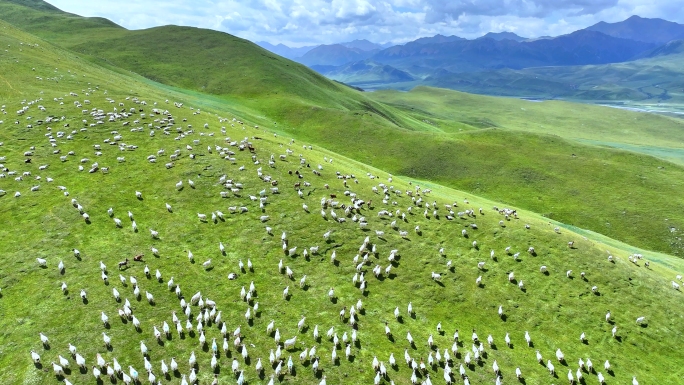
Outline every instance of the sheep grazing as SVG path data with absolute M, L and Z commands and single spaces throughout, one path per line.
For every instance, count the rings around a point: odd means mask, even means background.
M 51 362 L 55 376 L 60 377 L 64 377 L 65 375 L 65 373 L 62 367 L 54 362 Z
M 564 355 L 560 349 L 559 347 L 556 351 L 556 357 L 558 361 L 562 363 L 564 360 Z
M 103 338 L 103 340 L 105 347 L 110 348 L 111 346 L 111 339 L 106 333 L 102 332 Z
M 550 360 L 547 360 L 547 365 L 546 365 L 548 370 L 551 375 L 555 375 L 555 368 L 553 364 L 552 364 Z
M 287 350 L 293 348 L 296 342 L 297 336 L 296 336 L 292 338 L 284 341 L 284 349 Z

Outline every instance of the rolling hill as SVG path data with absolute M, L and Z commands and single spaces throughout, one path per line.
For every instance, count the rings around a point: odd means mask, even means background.
M 578 360 L 593 361 L 593 369 L 578 370 L 587 382 L 596 382 L 600 372 L 609 382 L 674 383 L 681 377 L 682 357 L 673 353 L 684 339 L 676 314 L 682 313 L 681 294 L 671 284 L 684 269 L 682 258 L 644 251 L 518 208 L 511 206 L 415 178 L 396 176 L 293 136 L 249 111 L 251 107 L 218 100 L 212 95 L 175 89 L 124 71 L 114 71 L 0 21 L 2 82 L 0 93 L 8 117 L 0 125 L 0 150 L 5 178 L 0 178 L 3 264 L 0 274 L 0 383 L 9 384 L 98 383 L 93 372 L 121 365 L 116 384 L 135 372 L 143 384 L 151 371 L 162 384 L 176 384 L 195 373 L 199 383 L 244 381 L 253 384 L 275 381 L 308 384 L 366 383 L 409 384 L 412 377 L 444 384 L 445 368 L 449 381 L 459 381 L 460 365 L 472 384 L 490 384 L 499 375 L 512 383 L 518 367 L 526 384 L 564 381 L 569 369 L 576 377 Z M 62 376 L 54 376 L 52 362 L 70 361 Z M 553 374 L 537 362 L 535 351 L 557 368 Z M 275 374 L 279 362 L 269 363 L 271 351 L 280 352 L 282 373 Z M 404 354 L 425 366 L 414 371 L 404 363 Z M 161 361 L 170 366 L 173 358 L 179 368 L 163 375 Z M 86 361 L 80 370 L 68 344 Z M 373 367 L 375 357 L 387 373 L 378 377 Z M 351 197 L 369 202 L 351 211 Z M 622 158 L 615 162 L 630 163 L 630 155 L 605 152 Z M 533 152 L 533 137 L 518 137 Z M 577 154 L 586 169 L 589 152 Z M 315 346 L 316 352 L 300 361 L 299 356 Z M 40 354 L 40 363 L 34 363 L 30 351 Z M 558 348 L 565 360 L 555 360 Z M 647 353 L 650 359 L 633 364 Z
M 317 72 L 322 74 L 331 79 L 346 83 L 364 87 L 378 83 L 382 84 L 415 81 L 414 77 L 408 73 L 397 69 L 388 65 L 384 65 L 368 60 L 350 63 L 340 66 L 311 66 L 311 68 Z
M 674 192 L 671 200 L 660 202 L 653 194 L 670 194 L 684 178 L 684 170 L 679 166 L 648 156 L 596 147 L 590 143 L 563 139 L 536 132 L 524 133 L 491 123 L 491 119 L 450 118 L 388 104 L 327 79 L 301 65 L 279 57 L 244 40 L 219 32 L 171 26 L 131 32 L 93 19 L 80 20 L 75 16 L 36 10 L 5 1 L 0 3 L 0 15 L 74 52 L 92 63 L 122 74 L 145 76 L 139 80 L 178 94 L 202 109 L 229 110 L 251 118 L 255 123 L 294 138 L 323 146 L 340 154 L 398 175 L 439 182 L 448 186 L 476 192 L 484 197 L 538 212 L 563 222 L 602 233 L 637 246 L 678 255 L 684 253 L 677 231 L 684 225 L 668 213 L 681 211 L 681 202 Z M 573 130 L 566 117 L 589 111 L 578 105 L 559 105 L 556 131 Z M 615 196 L 613 191 L 615 186 L 634 185 L 634 196 L 647 197 L 648 204 Z M 627 112 L 608 110 L 586 113 L 593 118 L 588 124 L 601 125 L 606 116 L 633 117 Z M 659 167 L 664 167 L 663 178 L 634 182 L 634 175 L 648 175 Z M 68 23 L 89 26 L 86 33 L 65 29 Z M 678 124 L 663 118 L 662 124 L 674 133 L 681 129 Z M 507 143 L 517 143 L 529 151 L 509 151 Z M 582 162 L 568 162 L 568 155 L 582 154 Z M 530 124 L 543 126 L 547 122 L 531 119 Z M 589 204 L 592 210 L 577 210 Z M 606 183 L 606 174 L 611 176 L 611 183 Z

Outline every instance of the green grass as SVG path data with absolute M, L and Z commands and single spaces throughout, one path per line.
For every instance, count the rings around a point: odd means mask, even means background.
M 635 146 L 643 146 L 669 148 L 674 151 L 684 148 L 684 120 L 665 117 L 659 115 L 628 111 L 584 104 L 555 101 L 532 102 L 518 99 L 483 96 L 430 87 L 417 87 L 409 92 L 387 91 L 379 91 L 369 94 L 373 99 L 395 107 L 409 114 L 428 117 L 438 122 L 458 122 L 479 128 L 494 127 L 509 130 L 521 131 L 539 134 L 552 134 L 566 139 L 602 142 L 623 143 L 635 152 L 642 152 Z M 444 131 L 454 131 L 449 126 Z
M 681 148 L 680 124 L 675 121 L 614 110 L 607 111 L 569 103 L 537 104 L 503 99 L 451 96 L 452 104 L 441 102 L 443 91 L 422 89 L 383 100 L 385 93 L 361 93 L 327 80 L 300 65 L 269 53 L 244 40 L 214 31 L 171 26 L 131 32 L 105 22 L 57 12 L 31 9 L 7 2 L 0 2 L 0 15 L 17 25 L 71 50 L 82 59 L 156 87 L 160 84 L 140 78 L 145 77 L 165 84 L 164 90 L 183 97 L 200 107 L 206 106 L 250 116 L 254 122 L 292 137 L 308 141 L 396 174 L 429 179 L 548 215 L 552 218 L 596 231 L 640 247 L 680 255 L 684 252 L 670 227 L 681 228 L 684 224 L 670 213 L 682 210 L 682 202 L 676 197 L 684 169 L 644 157 L 545 136 L 551 133 L 570 139 L 579 138 L 663 147 Z M 668 167 L 664 177 L 645 181 L 639 176 L 646 176 L 659 167 Z M 567 155 L 581 153 L 587 163 L 569 162 Z M 655 197 L 671 193 L 674 198 L 663 201 Z M 510 151 L 510 142 L 527 151 Z M 621 193 L 625 186 L 634 186 L 629 195 Z M 391 98 L 408 98 L 396 104 Z M 453 108 L 461 102 L 467 108 Z
M 508 383 L 514 381 L 514 368 L 520 365 L 528 384 L 555 381 L 534 359 L 534 349 L 551 359 L 556 348 L 562 348 L 573 371 L 578 357 L 591 357 L 598 369 L 607 358 L 612 363 L 615 377 L 606 374 L 609 382 L 626 383 L 635 374 L 642 383 L 675 383 L 682 375 L 683 359 L 672 352 L 682 345 L 680 292 L 672 290 L 669 283 L 684 267 L 681 258 L 647 252 L 586 232 L 586 237 L 563 227 L 559 235 L 551 229 L 559 224 L 522 209 L 519 218 L 498 226 L 503 218 L 490 208 L 498 203 L 426 181 L 396 176 L 392 182 L 374 164 L 405 167 L 403 156 L 391 165 L 385 156 L 369 157 L 377 141 L 358 147 L 360 162 L 312 144 L 312 150 L 302 148 L 308 141 L 289 142 L 292 128 L 277 126 L 277 131 L 251 128 L 263 121 L 251 105 L 186 93 L 92 65 L 68 52 L 2 23 L 0 43 L 9 50 L 0 56 L 3 73 L 2 103 L 8 112 L 0 126 L 0 154 L 6 167 L 43 177 L 41 181 L 0 178 L 0 188 L 9 193 L 0 198 L 2 266 L 0 270 L 0 382 L 4 384 L 58 384 L 48 363 L 59 355 L 68 356 L 67 343 L 74 343 L 89 362 L 87 374 L 74 369 L 67 377 L 73 384 L 90 383 L 96 352 L 144 372 L 138 342 L 145 340 L 158 376 L 160 360 L 176 356 L 182 373 L 189 373 L 187 358 L 192 350 L 198 355 L 200 383 L 211 381 L 210 354 L 200 347 L 196 336 L 174 337 L 160 345 L 155 342 L 151 326 L 171 321 L 172 310 L 181 316 L 177 297 L 162 283 L 143 277 L 143 263 L 135 263 L 122 274 L 138 277 L 141 289 L 155 294 L 155 306 L 133 299 L 131 286 L 123 287 L 117 279 L 116 262 L 142 252 L 152 272 L 159 268 L 166 282 L 172 275 L 187 297 L 199 291 L 217 302 L 230 331 L 241 324 L 252 362 L 239 361 L 250 384 L 267 383 L 272 367 L 261 380 L 253 368 L 258 357 L 264 361 L 275 344 L 264 329 L 273 318 L 284 338 L 299 335 L 294 355 L 296 376 L 284 375 L 279 382 L 318 383 L 308 364 L 301 365 L 296 358 L 302 348 L 317 345 L 327 383 L 367 383 L 373 380 L 371 361 L 375 355 L 384 362 L 392 351 L 400 364 L 388 377 L 399 385 L 409 383 L 410 371 L 402 362 L 405 347 L 416 359 L 427 356 L 426 338 L 432 333 L 440 350 L 450 347 L 453 330 L 461 329 L 463 354 L 470 349 L 469 330 L 476 326 L 481 340 L 491 333 L 496 343 L 482 363 L 467 370 L 472 384 L 492 383 L 491 365 L 496 359 Z M 132 132 L 118 120 L 76 133 L 73 140 L 56 139 L 62 154 L 54 154 L 44 133 L 80 129 L 83 108 L 99 107 L 109 112 L 121 102 L 149 114 L 155 101 L 176 116 L 176 126 L 191 124 L 196 130 L 178 141 L 171 135 Z M 381 240 L 349 220 L 339 225 L 318 215 L 320 198 L 336 193 L 340 202 L 349 202 L 335 171 L 356 176 L 359 184 L 349 181 L 349 190 L 375 202 L 372 210 L 363 209 L 371 229 L 383 229 L 388 235 Z M 419 207 L 399 227 L 410 232 L 404 240 L 376 212 L 384 208 L 405 212 L 412 202 L 405 194 L 390 197 L 398 206 L 385 205 L 370 189 L 382 182 L 405 191 L 419 184 L 435 189 L 425 200 L 438 202 L 441 217 L 425 219 Z M 336 316 L 343 305 L 349 307 L 362 297 L 365 311 L 359 320 L 359 345 L 353 347 L 354 362 L 346 360 L 342 349 L 338 365 L 330 362 L 331 345 L 324 333 L 333 325 L 340 336 L 352 329 Z M 365 295 L 352 285 L 353 257 L 367 234 L 380 252 L 364 267 L 369 285 Z M 259 165 L 254 164 L 249 153 L 237 151 L 235 164 L 207 152 L 206 146 L 227 146 L 221 124 L 233 141 L 252 136 Z M 406 130 L 406 140 L 395 151 L 424 162 L 436 133 Z M 258 167 L 278 181 L 281 194 L 268 196 L 268 224 L 260 223 L 258 205 L 247 197 L 271 186 L 257 178 Z M 477 132 L 458 149 L 467 154 L 476 142 L 487 148 L 517 146 L 498 130 Z M 143 325 L 140 333 L 117 318 L 112 286 L 132 301 L 134 313 Z M 345 123 L 345 119 L 378 121 L 378 112 L 347 116 L 333 110 L 288 119 L 311 119 L 311 125 L 333 116 L 327 127 Z M 239 299 L 239 289 L 254 280 L 261 312 L 249 326 L 242 317 L 248 305 Z M 321 246 L 321 256 L 284 258 L 278 236 L 285 229 L 292 247 Z M 459 209 L 484 207 L 484 214 L 468 220 L 446 221 L 444 204 L 458 202 Z M 223 173 L 246 186 L 240 197 L 220 198 L 218 179 Z M 390 249 L 401 251 L 392 276 L 378 281 L 369 270 L 377 263 L 385 267 Z M 535 148 L 567 148 L 559 139 L 526 134 L 515 137 Z M 159 149 L 181 150 L 181 158 L 167 171 L 164 156 L 154 165 L 145 159 Z M 139 149 L 123 152 L 103 142 L 115 130 Z M 76 170 L 83 156 L 111 168 L 109 174 L 80 172 Z M 221 354 L 220 383 L 234 382 L 229 363 L 238 354 L 231 342 L 230 357 Z M 298 180 L 288 170 L 300 170 L 311 184 L 301 200 L 291 186 Z M 251 259 L 256 268 L 229 282 L 226 274 L 238 271 L 237 261 Z M 226 212 L 226 222 L 199 223 L 197 213 Z M 606 309 L 612 310 L 621 340 L 610 338 L 610 325 L 602 321 Z M 391 314 L 397 305 L 403 313 L 411 300 L 417 315 L 397 322 Z M 598 151 L 613 165 L 628 162 L 632 154 Z M 628 254 L 642 251 L 651 264 L 650 269 L 627 262 Z M 75 197 L 93 219 L 87 225 L 69 201 Z M 296 272 L 293 282 L 276 270 L 280 258 Z M 30 359 L 29 350 L 38 350 L 48 371 L 36 369 Z M 354 141 L 332 131 L 326 132 L 340 149 Z M 66 116 L 60 123 L 38 125 L 34 121 L 47 115 Z M 111 282 L 108 287 L 100 280 L 99 260 L 107 265 Z M 300 153 L 312 167 L 323 165 L 320 178 L 298 162 Z M 526 292 L 506 280 L 509 270 L 525 282 Z M 125 226 L 118 230 L 105 212 L 111 206 Z M 112 337 L 113 351 L 108 351 L 100 343 L 103 330 Z M 393 144 L 397 129 L 372 135 Z M 591 162 L 588 147 L 578 146 L 579 162 Z M 461 140 L 438 135 L 440 146 L 454 146 Z M 36 145 L 33 163 L 24 164 L 23 152 Z M 219 123 L 217 115 L 244 120 L 246 124 Z M 228 214 L 227 206 L 248 206 L 246 214 Z M 132 210 L 140 231 L 133 232 L 125 213 Z M 110 316 L 111 329 L 104 329 L 99 320 L 101 310 Z M 388 321 L 395 337 L 394 343 L 384 336 L 383 321 Z M 471 223 L 479 224 L 467 240 L 459 232 Z M 430 280 L 431 270 L 444 273 L 443 286 Z M 38 97 L 25 116 L 17 117 L 15 111 Z M 298 334 L 296 324 L 303 314 L 310 329 Z M 41 348 L 39 331 L 50 336 L 50 350 Z M 506 246 L 521 252 L 520 262 L 503 253 Z M 221 338 L 217 327 L 206 327 L 207 339 Z M 531 333 L 536 347 L 524 347 L 524 330 Z M 323 340 L 314 342 L 311 329 L 318 324 Z M 418 344 L 410 349 L 404 337 L 409 330 Z M 309 289 L 299 290 L 298 279 L 306 273 Z M 441 383 L 441 369 L 429 371 L 434 383 Z M 329 287 L 336 288 L 337 304 L 326 298 Z M 46 270 L 35 265 L 36 256 L 48 259 Z M 150 103 L 144 107 L 124 98 L 135 96 Z M 284 302 L 280 291 L 289 284 L 292 296 Z M 201 114 L 193 115 L 194 100 L 203 101 Z M 649 326 L 639 327 L 633 321 L 645 314 Z M 336 249 L 339 266 L 329 264 L 331 250 Z M 72 102 L 88 98 L 93 104 L 78 108 Z M 504 322 L 495 315 L 500 304 L 508 316 Z M 511 333 L 513 348 L 503 345 L 504 333 Z M 277 159 L 288 147 L 295 152 L 283 161 Z M 87 305 L 77 295 L 81 288 L 88 290 Z M 58 158 L 72 149 L 76 154 L 63 163 Z M 228 246 L 227 256 L 219 255 L 218 241 Z M 438 336 L 434 328 L 441 321 L 447 335 Z M 214 268 L 207 271 L 200 264 L 211 257 Z M 332 242 L 326 243 L 321 234 L 333 229 Z M 580 344 L 578 335 L 587 332 L 589 345 Z M 485 286 L 477 289 L 474 280 L 483 274 Z M 160 231 L 160 240 L 150 239 L 150 228 Z M 103 146 L 102 157 L 94 155 L 94 143 Z M 63 275 L 55 267 L 61 259 L 67 267 Z M 186 102 L 181 110 L 164 100 Z M 188 158 L 187 144 L 194 146 L 195 159 Z M 530 244 L 537 249 L 537 257 L 525 253 Z M 79 248 L 83 258 L 74 259 L 71 248 Z M 182 179 L 187 183 L 181 192 L 173 184 Z M 477 262 L 486 261 L 487 271 L 477 271 Z M 608 263 L 606 249 L 616 257 L 616 264 Z M 538 272 L 541 264 L 549 267 L 548 277 Z M 273 169 L 267 166 L 271 153 L 277 158 Z M 566 367 L 557 363 L 558 376 L 565 376 Z M 161 250 L 158 259 L 148 251 L 153 246 Z M 187 249 L 193 252 L 197 263 L 187 261 Z M 62 281 L 69 286 L 68 296 L 59 290 Z M 305 125 L 298 136 L 314 135 Z M 64 185 L 71 194 L 66 198 L 57 186 Z M 445 260 L 453 260 L 455 269 L 448 272 Z M 573 269 L 576 279 L 565 278 L 567 269 Z M 601 295 L 590 294 L 592 285 L 598 285 Z M 273 226 L 274 236 L 266 235 L 264 226 Z M 166 201 L 174 207 L 173 214 L 163 209 Z M 311 215 L 300 209 L 303 202 L 310 206 Z M 587 271 L 587 282 L 579 279 L 579 271 Z M 28 191 L 35 183 L 42 185 L 38 192 Z M 142 191 L 144 200 L 135 199 L 134 191 Z M 188 188 L 187 179 L 195 180 L 196 189 Z M 446 258 L 437 254 L 440 247 L 446 248 Z M 488 259 L 491 250 L 496 250 L 497 260 Z M 178 383 L 176 376 L 161 383 Z M 417 176 L 435 172 L 418 170 Z M 576 249 L 565 246 L 574 239 Z M 152 116 L 141 121 L 154 124 Z M 429 143 L 419 150 L 415 143 Z M 46 172 L 37 168 L 49 163 Z M 412 230 L 418 224 L 421 236 Z

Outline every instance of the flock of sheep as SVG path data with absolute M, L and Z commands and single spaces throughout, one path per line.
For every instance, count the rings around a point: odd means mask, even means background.
M 314 152 L 308 145 L 296 156 L 293 141 L 281 143 L 283 154 L 262 151 L 263 138 L 228 138 L 249 131 L 239 119 L 219 119 L 219 126 L 207 123 L 199 132 L 177 115 L 189 110 L 180 103 L 175 103 L 176 114 L 163 107 L 168 101 L 155 102 L 153 107 L 135 97 L 119 100 L 97 97 L 103 92 L 91 87 L 83 101 L 76 92 L 50 101 L 41 100 L 25 101 L 17 111 L 15 127 L 23 126 L 22 120 L 34 114 L 30 129 L 44 131 L 46 141 L 28 146 L 22 154 L 0 157 L 0 186 L 13 189 L 15 199 L 32 199 L 31 193 L 46 189 L 62 195 L 86 223 L 147 234 L 152 238 L 151 255 L 160 256 L 159 246 L 168 242 L 161 231 L 137 222 L 134 208 L 114 207 L 95 213 L 70 194 L 68 182 L 50 177 L 52 169 L 65 167 L 80 175 L 119 173 L 134 166 L 125 154 L 140 150 L 135 141 L 155 140 L 174 150 L 160 149 L 144 158 L 150 163 L 164 163 L 155 172 L 172 172 L 179 162 L 191 163 L 200 156 L 226 162 L 232 170 L 211 182 L 217 196 L 227 203 L 220 209 L 195 213 L 181 212 L 168 203 L 163 207 L 174 220 L 221 223 L 231 216 L 250 215 L 252 225 L 279 239 L 278 261 L 246 255 L 225 279 L 246 278 L 257 269 L 267 269 L 299 284 L 285 287 L 258 287 L 254 281 L 242 287 L 239 294 L 187 292 L 182 270 L 173 276 L 148 264 L 141 254 L 118 260 L 115 265 L 89 259 L 87 250 L 70 250 L 82 263 L 99 264 L 98 280 L 111 287 L 111 303 L 118 308 L 118 315 L 95 309 L 103 328 L 101 341 L 91 341 L 103 351 L 90 356 L 74 345 L 50 347 L 50 335 L 37 332 L 35 348 L 26 354 L 39 367 L 46 363 L 62 383 L 72 384 L 71 368 L 91 373 L 96 381 L 161 384 L 180 380 L 180 385 L 200 383 L 200 371 L 213 373 L 213 385 L 219 382 L 219 368 L 227 363 L 238 385 L 260 381 L 275 384 L 286 376 L 301 377 L 300 371 L 311 371 L 320 385 L 329 382 L 325 369 L 342 361 L 353 362 L 361 350 L 361 333 L 366 323 L 384 323 L 384 336 L 397 348 L 393 351 L 373 351 L 372 360 L 360 360 L 371 372 L 374 383 L 471 383 L 472 373 L 487 361 L 486 378 L 499 385 L 505 376 L 496 359 L 495 340 L 501 339 L 509 347 L 512 339 L 523 340 L 555 380 L 558 361 L 563 364 L 568 383 L 606 383 L 606 374 L 614 370 L 607 359 L 595 367 L 590 357 L 575 357 L 576 367 L 567 369 L 566 357 L 560 348 L 548 359 L 535 349 L 531 333 L 521 330 L 498 337 L 473 331 L 449 330 L 450 318 L 439 322 L 426 340 L 416 341 L 411 333 L 394 336 L 392 320 L 381 321 L 374 309 L 368 309 L 363 299 L 379 280 L 400 274 L 415 274 L 402 268 L 400 259 L 416 257 L 402 254 L 401 242 L 414 236 L 426 239 L 424 220 L 443 222 L 453 237 L 467 238 L 468 248 L 479 250 L 487 247 L 470 238 L 484 225 L 479 219 L 486 215 L 498 216 L 498 227 L 531 228 L 519 219 L 517 211 L 505 208 L 484 209 L 472 207 L 469 202 L 437 202 L 430 190 L 411 184 L 405 189 L 397 188 L 391 176 L 382 180 L 369 172 L 363 176 L 334 169 L 332 158 L 312 166 L 307 154 Z M 332 316 L 327 325 L 310 324 L 306 316 L 277 322 L 272 319 L 264 330 L 253 329 L 254 320 L 261 315 L 260 297 L 267 291 L 282 291 L 282 306 L 294 296 L 305 296 L 312 282 L 305 273 L 290 267 L 292 258 L 325 259 L 315 270 L 342 264 L 353 266 L 353 275 L 344 279 L 358 291 L 358 300 L 339 305 L 339 313 Z M 121 343 L 107 334 L 112 323 L 123 323 L 162 344 L 175 335 L 195 339 L 198 353 L 190 349 L 184 358 L 165 356 L 163 347 L 152 352 L 144 340 L 139 342 L 144 368 L 120 363 L 113 352 L 123 354 L 122 361 L 132 362 L 134 358 L 115 348 Z M 274 202 L 300 199 L 302 212 L 326 224 L 328 230 L 319 234 L 320 244 L 302 245 L 283 224 L 275 225 L 278 213 Z M 521 252 L 531 256 L 525 263 L 533 263 L 536 252 L 532 245 L 520 250 L 510 247 L 485 252 L 490 259 L 476 264 L 481 274 L 471 277 L 476 286 L 484 291 L 487 267 L 496 269 L 498 258 L 521 259 Z M 428 252 L 443 262 L 443 269 L 414 279 L 440 285 L 461 262 L 442 246 Z M 164 307 L 168 319 L 153 325 L 141 320 L 139 306 L 131 306 L 130 297 Z M 354 255 L 344 255 L 324 247 L 344 229 L 358 235 Z M 73 104 L 83 123 L 78 126 L 68 119 L 49 115 L 51 105 Z M 41 268 L 59 270 L 65 278 L 59 289 L 69 294 L 68 271 L 63 260 L 34 259 Z M 432 309 L 416 309 L 411 302 L 395 307 L 390 317 L 400 322 Z M 85 155 L 69 150 L 71 142 L 86 136 L 92 141 L 92 154 Z M 228 248 L 220 241 L 215 246 L 216 256 L 199 260 L 203 269 L 211 269 L 216 259 L 224 258 Z M 255 355 L 255 341 L 250 335 L 261 334 L 270 341 L 268 356 Z M 175 191 L 206 188 L 189 179 L 157 189 Z M 132 263 L 144 264 L 145 281 L 125 272 Z M 506 375 L 507 383 L 524 382 L 525 374 L 519 366 Z M 230 307 L 244 309 L 243 319 L 229 319 L 222 314 Z M 524 277 L 507 271 L 508 281 L 525 291 Z M 143 202 L 150 187 L 136 186 L 135 198 Z M 325 288 L 328 302 L 338 303 L 336 287 Z M 619 336 L 610 311 L 603 321 L 612 324 L 612 339 Z M 549 261 L 539 265 L 539 274 L 553 275 Z M 117 151 L 116 164 L 107 164 L 101 156 Z M 77 289 L 84 306 L 88 307 L 88 288 Z M 397 369 L 406 364 L 411 377 L 398 378 Z M 320 183 L 319 175 L 334 173 L 334 182 Z M 507 309 L 499 304 L 496 316 L 505 320 Z M 559 274 L 569 279 L 577 274 L 570 269 Z M 187 249 L 187 261 L 195 263 L 195 254 Z M 643 256 L 631 255 L 629 260 L 637 265 Z M 576 337 L 579 344 L 588 340 L 586 333 Z M 562 247 L 575 248 L 574 242 L 565 240 Z M 36 153 L 48 151 L 38 164 Z M 600 295 L 600 287 L 591 284 L 591 291 Z M 634 323 L 645 324 L 647 319 L 641 315 Z M 614 257 L 608 256 L 605 263 L 615 263 Z M 232 301 L 215 301 L 228 295 Z M 672 281 L 672 288 L 679 290 L 679 283 Z M 200 110 L 192 110 L 193 115 L 203 116 Z M 324 346 L 328 357 L 319 356 Z M 388 238 L 396 239 L 388 249 Z M 359 187 L 372 182 L 372 188 Z M 586 282 L 583 270 L 578 275 Z M 112 130 L 116 125 L 126 131 Z M 4 166 L 12 160 L 14 167 Z

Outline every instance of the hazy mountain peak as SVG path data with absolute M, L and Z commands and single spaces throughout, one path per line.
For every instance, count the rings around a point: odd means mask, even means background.
M 357 39 L 350 42 L 344 42 L 339 44 L 348 48 L 355 49 L 359 49 L 363 51 L 371 51 L 377 49 L 382 49 L 381 45 L 371 42 L 365 39 Z
M 254 42 L 261 47 L 278 55 L 290 59 L 294 59 L 302 56 L 312 49 L 313 49 L 319 46 L 290 47 L 281 43 L 274 45 L 270 43 L 264 41 Z
M 455 35 L 450 36 L 446 36 L 439 34 L 429 37 L 425 37 L 417 39 L 406 44 L 437 44 L 446 43 L 465 40 L 467 40 L 463 38 Z
M 627 39 L 658 44 L 663 44 L 669 41 L 684 38 L 684 25 L 657 18 L 644 18 L 634 15 L 623 21 L 614 23 L 600 22 L 587 28 L 587 30 L 600 32 L 610 36 Z
M 504 40 L 508 40 L 519 41 L 517 42 L 528 40 L 527 38 L 523 37 L 520 36 L 512 32 L 506 32 L 500 32 L 496 33 L 492 32 L 489 32 L 480 38 L 480 39 L 485 38 L 490 38 L 499 41 Z

